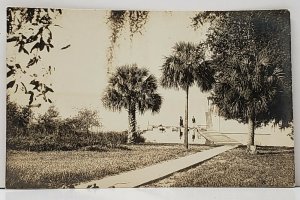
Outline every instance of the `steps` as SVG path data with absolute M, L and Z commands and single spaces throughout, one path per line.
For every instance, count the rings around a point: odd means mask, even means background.
M 208 144 L 217 145 L 240 145 L 241 143 L 223 134 L 216 131 L 202 131 L 198 130 L 201 136 L 202 136 L 206 139 Z

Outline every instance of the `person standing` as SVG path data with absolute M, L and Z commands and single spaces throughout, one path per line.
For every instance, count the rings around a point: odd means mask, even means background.
M 181 129 L 183 126 L 183 120 L 181 115 L 180 118 L 180 125 L 179 129 L 180 135 L 180 141 L 183 135 L 182 129 Z
M 195 139 L 196 125 L 196 121 L 194 115 L 192 118 L 193 130 L 192 139 L 193 143 Z
M 180 118 L 180 127 L 183 127 L 183 120 L 181 115 Z
M 194 115 L 192 118 L 193 127 L 195 128 L 195 125 L 196 121 Z

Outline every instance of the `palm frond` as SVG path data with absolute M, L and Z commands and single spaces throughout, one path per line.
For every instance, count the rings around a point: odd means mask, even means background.
M 203 45 L 196 45 L 192 43 L 179 42 L 173 47 L 173 51 L 171 55 L 165 58 L 165 61 L 162 66 L 162 76 L 160 82 L 163 87 L 166 88 L 182 89 L 185 90 L 189 87 L 191 87 L 196 81 L 201 91 L 205 91 L 209 90 L 214 82 L 213 72 L 208 65 L 202 64 L 206 62 L 204 62 L 204 52 Z
M 121 111 L 122 108 L 128 110 L 133 107 L 138 109 L 142 113 L 150 109 L 153 112 L 158 112 L 160 108 L 162 102 L 162 98 L 156 91 L 158 87 L 157 80 L 154 75 L 150 74 L 149 76 L 149 70 L 145 68 L 140 68 L 135 64 L 131 65 L 127 65 L 121 66 L 117 68 L 115 73 L 112 74 L 108 81 L 108 85 L 102 97 L 102 102 L 105 107 L 113 111 Z

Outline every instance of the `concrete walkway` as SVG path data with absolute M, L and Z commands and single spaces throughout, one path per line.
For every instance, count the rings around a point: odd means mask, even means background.
M 91 181 L 87 183 L 82 183 L 74 187 L 76 188 L 109 188 L 113 187 L 120 188 L 128 188 L 137 187 L 145 184 L 155 180 L 163 178 L 178 171 L 191 167 L 215 156 L 226 151 L 237 147 L 239 145 L 225 145 L 227 146 L 222 146 L 190 155 L 180 158 L 163 162 L 150 166 L 144 168 L 122 173 L 117 175 L 111 176 L 98 180 Z

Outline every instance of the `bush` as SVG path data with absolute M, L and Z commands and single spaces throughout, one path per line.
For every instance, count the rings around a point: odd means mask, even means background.
M 143 131 L 137 131 L 135 137 L 134 135 L 133 143 L 137 143 L 135 144 L 141 143 L 145 143 L 145 139 L 146 140 L 143 136 L 142 137 Z
M 84 149 L 84 147 L 91 147 L 85 150 L 90 150 L 97 146 L 97 149 L 117 148 L 121 146 L 122 144 L 126 144 L 127 140 L 127 132 L 108 132 L 94 133 L 76 132 L 72 132 L 74 133 L 56 134 L 47 135 L 38 133 L 27 135 L 29 136 L 20 135 L 7 138 L 7 149 L 17 150 L 40 151 L 50 151 L 57 150 L 66 151 L 73 150 Z

